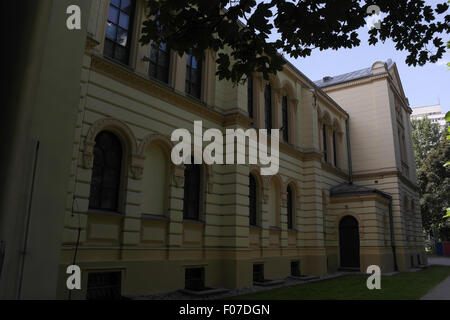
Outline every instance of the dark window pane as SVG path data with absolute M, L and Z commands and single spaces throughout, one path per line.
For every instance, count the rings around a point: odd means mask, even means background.
M 287 191 L 287 206 L 288 224 L 288 229 L 292 229 L 293 227 L 293 215 L 294 217 L 293 208 L 292 190 L 290 186 L 288 186 Z
M 125 47 L 119 46 L 115 46 L 114 58 L 119 61 L 125 64 L 127 63 L 128 57 L 128 53 Z
M 104 52 L 105 55 L 111 57 L 113 57 L 114 51 L 114 43 L 111 41 L 107 39 L 105 39 Z
M 257 223 L 256 219 L 257 211 L 257 187 L 255 178 L 250 173 L 249 178 L 249 224 L 255 227 Z
M 120 178 L 122 155 L 122 148 L 119 139 L 111 132 L 104 131 L 99 133 L 95 139 L 93 167 L 92 171 L 91 184 L 89 203 L 89 208 L 106 210 L 117 211 L 118 199 L 120 184 Z
M 327 161 L 328 161 L 327 146 L 327 137 L 326 130 L 326 126 L 324 123 L 322 130 L 323 140 L 324 156 L 324 160 Z
M 270 135 L 272 127 L 272 113 L 271 88 L 270 84 L 267 84 L 265 88 L 264 94 L 264 98 L 265 104 L 264 102 L 265 108 L 265 126 L 267 130 L 267 133 Z
M 249 117 L 252 118 L 253 118 L 253 79 L 250 77 L 249 76 L 247 83 L 247 89 L 248 101 L 247 105 Z
M 101 272 L 97 273 L 89 273 L 88 277 L 87 292 L 87 300 L 117 300 L 121 298 L 121 272 Z
M 185 288 L 189 290 L 199 291 L 205 289 L 204 272 L 204 268 L 189 268 L 185 270 Z
M 185 91 L 189 94 L 198 98 L 200 98 L 201 92 L 201 63 L 196 60 L 190 53 L 187 58 L 186 73 L 186 86 Z
M 159 48 L 151 47 L 150 58 L 149 76 L 164 82 L 168 84 L 168 79 L 169 65 L 170 59 L 168 53 L 163 50 L 167 49 L 165 44 L 161 44 Z
M 183 216 L 186 219 L 190 219 L 199 220 L 200 199 L 201 167 L 199 164 L 193 164 L 193 159 L 191 160 L 192 164 L 186 164 L 185 169 L 184 197 Z
M 334 130 L 333 132 L 333 155 L 334 165 L 337 166 L 337 158 L 336 141 L 336 134 Z
M 282 101 L 282 118 L 283 134 L 283 138 L 285 142 L 289 142 L 288 129 L 288 104 L 287 97 L 285 96 L 283 96 Z

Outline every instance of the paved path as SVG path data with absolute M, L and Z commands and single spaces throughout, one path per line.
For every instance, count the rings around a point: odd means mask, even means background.
M 444 281 L 439 284 L 433 289 L 420 299 L 423 300 L 450 300 L 450 277 L 447 277 Z
M 420 300 L 450 300 L 450 277 L 448 277 L 424 296 Z M 441 265 L 450 266 L 450 257 L 428 257 L 428 265 Z
M 450 266 L 450 257 L 438 257 L 434 256 L 432 257 L 428 257 L 428 264 L 431 265 L 441 265 Z

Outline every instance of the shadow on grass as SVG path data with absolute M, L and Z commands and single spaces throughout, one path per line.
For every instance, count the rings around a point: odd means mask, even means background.
M 281 288 L 263 292 L 235 297 L 234 299 L 245 300 L 356 300 L 412 300 L 419 299 L 445 279 L 450 276 L 450 267 L 446 266 L 433 266 L 417 272 L 403 272 L 393 276 L 381 276 L 381 290 L 369 290 L 366 285 L 369 275 L 350 275 L 328 280 L 289 287 Z

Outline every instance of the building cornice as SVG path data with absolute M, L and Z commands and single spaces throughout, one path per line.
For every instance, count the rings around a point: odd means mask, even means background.
M 245 128 L 250 128 L 251 120 L 249 117 L 238 111 L 225 114 L 201 102 L 186 96 L 168 87 L 146 78 L 136 73 L 125 66 L 120 65 L 109 59 L 91 53 L 91 69 L 96 72 L 105 76 L 113 79 L 125 85 L 150 95 L 156 98 L 195 114 L 202 118 L 207 119 L 222 127 L 227 127 L 235 125 Z M 281 142 L 280 145 L 280 151 L 299 159 L 306 161 L 314 160 L 321 161 L 321 154 L 316 151 L 304 151 L 295 146 Z M 336 170 L 335 174 L 340 173 Z M 270 136 L 267 141 L 270 142 Z
M 398 178 L 411 189 L 417 192 L 418 190 L 418 186 L 412 182 L 401 173 L 401 172 L 397 170 L 395 171 L 387 171 L 377 172 L 362 174 L 357 174 L 353 176 L 354 181 L 355 180 L 361 180 L 378 179 L 382 179 L 388 177 L 396 177 Z

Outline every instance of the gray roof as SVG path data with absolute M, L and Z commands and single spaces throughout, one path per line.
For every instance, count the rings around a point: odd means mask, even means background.
M 369 194 L 373 193 L 378 194 L 386 198 L 391 199 L 391 195 L 388 194 L 375 188 L 369 188 L 357 185 L 353 183 L 345 182 L 331 188 L 330 191 L 330 197 L 349 196 L 358 195 Z
M 331 77 L 327 76 L 320 80 L 314 81 L 314 82 L 318 87 L 322 88 L 359 79 L 367 77 L 372 76 L 372 68 L 368 67 L 363 69 Z M 390 69 L 394 63 L 390 58 L 385 63 L 388 69 Z

